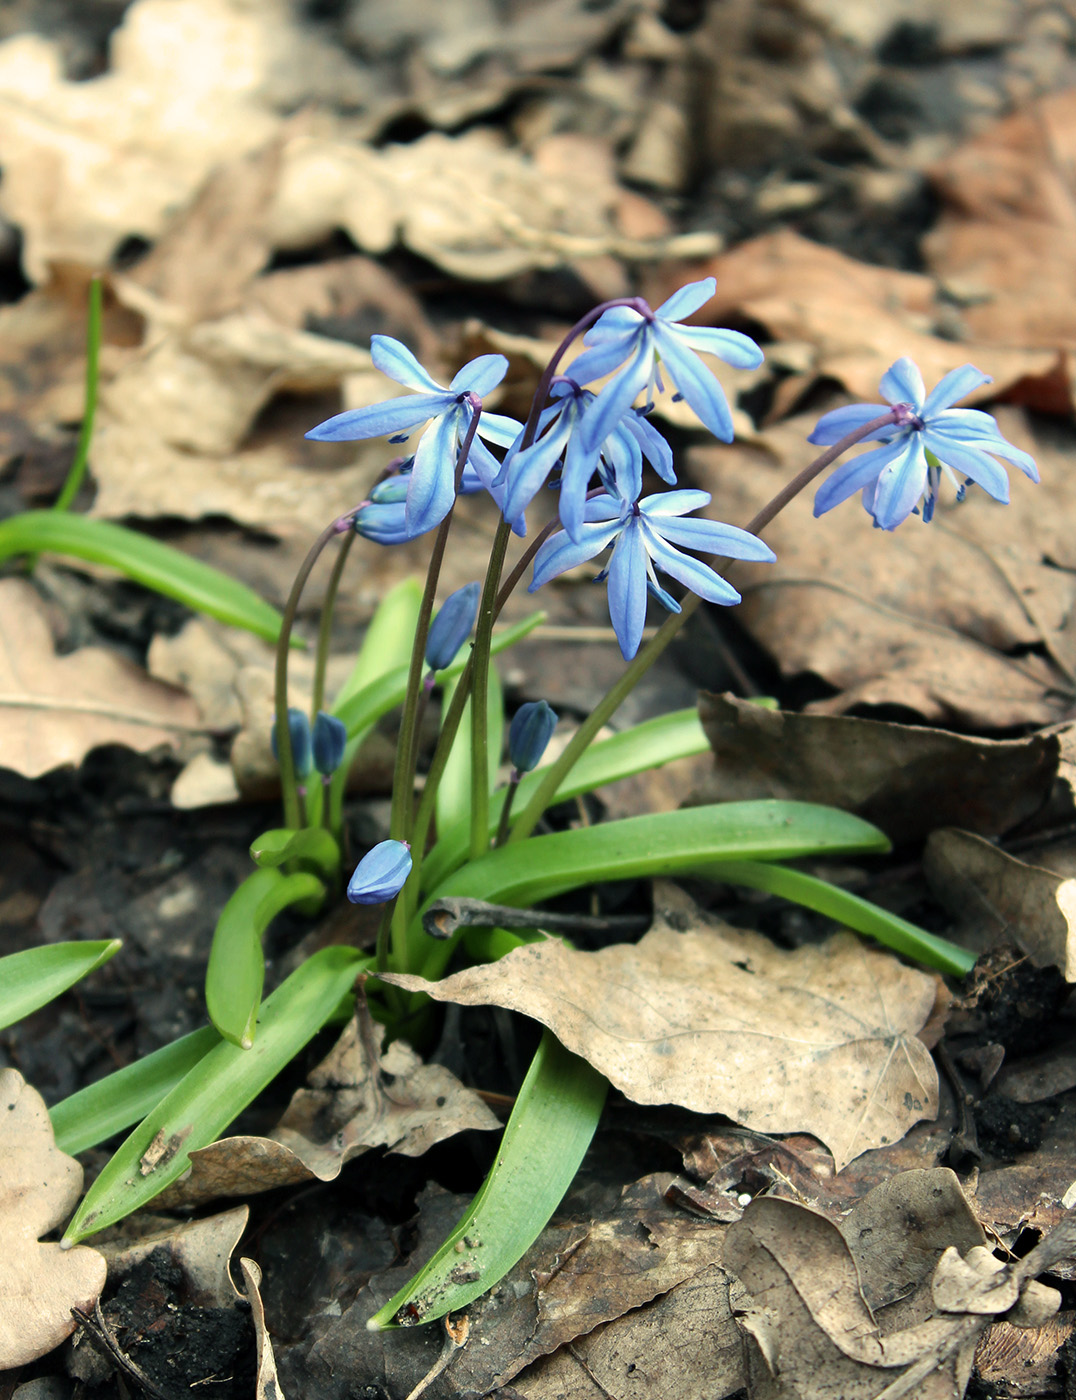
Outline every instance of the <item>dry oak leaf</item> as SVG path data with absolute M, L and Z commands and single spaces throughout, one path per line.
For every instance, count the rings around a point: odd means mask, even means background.
M 127 659 L 101 648 L 87 647 L 62 657 L 55 654 L 45 606 L 32 585 L 22 579 L 0 580 L 0 714 L 0 764 L 32 778 L 61 766 L 79 764 L 87 752 L 98 745 L 119 744 L 143 753 L 164 743 L 174 747 L 181 734 L 200 728 L 198 709 L 185 693 L 152 679 Z
M 736 929 L 699 912 L 686 897 L 670 887 L 659 890 L 654 928 L 637 944 L 614 945 L 590 954 L 553 940 L 517 949 L 495 964 L 467 969 L 434 984 L 407 974 L 383 979 L 440 1000 L 469 1005 L 497 1005 L 521 1012 L 551 1029 L 568 1049 L 586 1059 L 629 1099 L 641 1103 L 674 1103 L 701 1113 L 721 1113 L 764 1133 L 807 1131 L 828 1146 L 839 1170 L 862 1152 L 900 1138 L 915 1122 L 937 1115 L 937 1076 L 931 1057 L 917 1035 L 932 1012 L 935 980 L 841 932 L 821 946 L 780 951 L 758 933 Z
M 49 1352 L 73 1332 L 72 1306 L 91 1311 L 106 1281 L 106 1261 L 98 1251 L 81 1245 L 64 1252 L 57 1243 L 40 1243 L 40 1236 L 60 1225 L 72 1211 L 81 1193 L 83 1173 L 81 1165 L 58 1149 L 43 1100 L 13 1068 L 0 1071 L 0 1371 L 24 1365 Z

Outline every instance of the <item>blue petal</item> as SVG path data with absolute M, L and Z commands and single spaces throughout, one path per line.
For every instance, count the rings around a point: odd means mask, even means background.
M 995 499 L 1003 503 L 1009 503 L 1009 483 L 1006 471 L 986 453 L 994 450 L 992 443 L 986 442 L 976 445 L 966 441 L 958 442 L 943 434 L 927 429 L 922 435 L 925 446 L 944 464 L 954 468 L 973 480 Z
M 735 368 L 754 369 L 764 363 L 764 353 L 754 340 L 744 334 L 732 330 L 707 327 L 664 327 L 667 334 L 674 335 L 677 341 L 696 352 L 704 352 L 714 355 Z
M 587 494 L 595 469 L 598 465 L 598 453 L 585 449 L 578 431 L 569 436 L 561 476 L 558 512 L 561 522 L 573 540 L 579 540 L 586 515 Z M 641 479 L 641 459 L 636 448 L 638 467 L 633 475 L 629 465 L 623 469 L 624 481 L 629 490 L 635 480 Z
M 601 344 L 610 340 L 633 336 L 646 324 L 645 319 L 639 312 L 629 307 L 621 306 L 606 310 L 584 335 L 584 344 L 588 346 Z
M 508 361 L 505 356 L 498 354 L 487 354 L 477 357 L 461 368 L 453 378 L 449 387 L 454 394 L 474 393 L 481 397 L 488 393 L 501 382 L 508 368 Z
M 632 504 L 617 496 L 610 494 L 600 494 L 587 500 L 585 508 L 585 517 L 587 522 L 601 522 L 615 520 L 625 521 L 630 517 Z
M 993 432 L 966 429 L 958 426 L 956 430 L 950 429 L 946 414 L 941 414 L 929 426 L 929 431 L 938 434 L 947 442 L 957 441 L 1002 458 L 1019 469 L 1036 484 L 1040 479 L 1037 466 L 1032 456 L 1008 442 L 1001 434 L 993 420 L 986 415 L 993 427 Z M 948 413 L 956 413 L 960 410 L 949 410 Z
M 985 434 L 1000 436 L 1000 430 L 994 417 L 989 413 L 976 409 L 947 408 L 931 416 L 931 427 L 949 431 L 956 430 L 976 437 Z
M 711 499 L 710 493 L 697 489 L 678 489 L 649 496 L 640 503 L 640 508 L 649 518 L 683 515 L 708 505 Z
M 873 516 L 880 529 L 893 530 L 908 517 L 923 495 L 927 482 L 927 463 L 921 434 L 917 434 L 899 445 L 903 450 L 902 454 L 889 463 L 878 476 L 874 494 Z
M 655 532 L 647 530 L 646 546 L 657 567 L 680 582 L 692 592 L 710 602 L 726 606 L 735 604 L 742 600 L 736 589 L 707 565 L 681 552 L 657 536 Z
M 655 534 L 673 544 L 708 554 L 759 562 L 775 562 L 776 554 L 756 536 L 742 529 L 720 522 L 697 518 L 685 519 L 669 519 L 647 515 L 647 524 Z
M 815 497 L 813 514 L 817 517 L 825 513 L 874 481 L 887 464 L 903 454 L 906 449 L 906 439 L 871 450 L 841 464 L 820 486 Z
M 522 431 L 522 425 L 509 416 L 489 412 L 484 410 L 480 417 L 477 432 L 478 436 L 502 447 L 510 447 L 516 440 Z
M 526 449 L 512 456 L 506 484 L 506 513 L 513 518 L 526 509 L 535 495 L 541 488 L 561 456 L 569 439 L 569 427 L 562 416 L 547 433 Z
M 852 404 L 830 411 L 822 416 L 807 440 L 814 445 L 830 446 L 835 444 L 848 434 L 888 411 L 888 406 L 883 404 Z M 864 437 L 860 441 L 876 441 L 893 435 L 900 430 L 895 425 L 890 424 Z
M 535 556 L 533 577 L 527 592 L 533 592 L 553 578 L 591 559 L 602 551 L 620 532 L 622 527 L 619 518 L 611 522 L 584 525 L 579 543 L 575 543 L 564 531 L 557 531 L 540 547 Z
M 604 342 L 584 351 L 571 365 L 568 371 L 574 380 L 583 384 L 602 378 L 616 371 L 635 353 L 640 342 L 640 335 L 636 334 L 629 337 L 621 337 Z
M 608 571 L 608 603 L 611 622 L 625 660 L 631 660 L 638 650 L 645 621 L 648 587 L 647 552 L 640 520 L 633 518 L 624 528 L 614 548 Z
M 656 430 L 645 415 L 633 411 L 625 415 L 621 427 L 631 435 L 639 445 L 643 455 L 660 477 L 669 484 L 676 484 L 676 477 L 672 450 L 664 436 Z
M 404 543 L 415 537 L 405 526 L 405 506 L 402 501 L 398 503 L 369 503 L 360 507 L 355 516 L 354 528 L 362 537 L 382 545 L 389 546 Z
M 358 440 L 407 432 L 444 410 L 447 403 L 453 402 L 441 390 L 437 393 L 408 395 L 363 408 L 346 411 L 327 420 L 305 434 L 306 439 L 318 441 L 335 441 Z
M 890 404 L 909 403 L 919 412 L 925 395 L 925 386 L 919 369 L 909 357 L 905 356 L 897 360 L 883 375 L 880 385 L 880 393 Z
M 631 406 L 635 399 L 648 382 L 653 364 L 653 349 L 651 337 L 644 337 L 640 342 L 633 357 L 615 377 L 599 392 L 582 417 L 580 431 L 583 445 L 588 451 L 598 449 Z
M 991 376 L 985 374 L 970 364 L 966 364 L 947 373 L 934 388 L 923 404 L 920 416 L 927 420 L 965 397 L 974 390 L 992 381 Z
M 626 502 L 633 503 L 638 500 L 642 485 L 642 453 L 636 440 L 624 427 L 635 415 L 630 412 L 617 428 L 601 446 L 601 460 L 597 463 L 603 483 L 611 495 L 618 496 Z M 565 481 L 583 481 L 580 491 L 584 496 L 595 462 L 592 454 L 587 454 L 581 445 L 580 436 L 576 434 L 566 455 L 564 475 L 562 481 L 562 496 Z
M 402 888 L 411 870 L 412 862 L 410 851 L 405 843 L 387 839 L 377 845 L 359 862 L 348 884 L 347 897 L 350 902 L 362 904 L 374 904 L 383 903 L 397 895 Z
M 714 297 L 716 289 L 716 280 L 713 276 L 685 285 L 675 292 L 654 311 L 655 317 L 670 322 L 677 322 L 694 313 Z
M 444 389 L 428 373 L 408 348 L 399 341 L 391 337 L 374 334 L 371 339 L 371 357 L 375 367 L 397 382 L 415 390 L 444 393 Z
M 714 375 L 704 366 L 691 349 L 681 345 L 676 334 L 659 325 L 654 328 L 654 339 L 662 360 L 667 366 L 677 389 L 695 412 L 705 427 L 721 441 L 730 442 L 734 435 L 731 413 L 723 390 Z
M 411 481 L 406 504 L 406 526 L 413 535 L 424 533 L 441 522 L 452 506 L 455 495 L 454 487 L 457 443 L 458 411 L 443 414 L 431 423 L 420 439 L 415 455 Z

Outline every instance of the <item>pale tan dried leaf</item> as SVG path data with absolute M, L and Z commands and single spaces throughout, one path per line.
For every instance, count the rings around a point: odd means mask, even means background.
M 425 1065 L 404 1041 L 396 1041 L 371 1062 L 384 1034 L 360 1011 L 344 1030 L 332 1051 L 309 1075 L 310 1088 L 298 1090 L 271 1137 L 232 1137 L 191 1153 L 191 1173 L 159 1198 L 169 1206 L 261 1191 L 312 1179 L 333 1181 L 347 1162 L 376 1146 L 407 1156 L 419 1156 L 438 1142 L 468 1129 L 492 1130 L 501 1124 L 477 1095 L 441 1066 Z
M 983 945 L 1003 941 L 1016 942 L 1038 967 L 1057 966 L 1068 982 L 1076 981 L 1076 879 L 1060 876 L 1050 870 L 1021 861 L 971 833 L 948 829 L 932 833 L 926 848 L 924 868 L 935 895 Z
M 244 1282 L 246 1298 L 250 1305 L 255 1332 L 257 1353 L 255 1387 L 255 1400 L 285 1400 L 277 1378 L 276 1365 L 272 1344 L 266 1326 L 264 1308 L 260 1294 L 261 1270 L 255 1261 L 244 1257 L 239 1260 Z
M 940 825 L 956 825 L 988 835 L 1000 834 L 1036 812 L 1048 797 L 1057 770 L 1060 746 L 1057 736 L 1035 735 L 1020 740 L 994 741 L 913 726 L 842 716 L 800 714 L 769 709 L 729 695 L 700 695 L 700 717 L 715 754 L 716 763 L 695 798 L 700 802 L 769 798 L 802 800 L 838 806 L 880 826 L 895 843 L 922 839 Z
M 64 1252 L 57 1243 L 40 1243 L 40 1236 L 62 1224 L 73 1209 L 82 1191 L 82 1166 L 58 1149 L 43 1100 L 14 1069 L 0 1070 L 0 1370 L 24 1365 L 49 1352 L 74 1331 L 73 1307 L 90 1312 L 105 1285 L 106 1261 L 97 1250 L 82 1246 Z
M 937 1077 L 930 1055 L 917 1036 L 934 1006 L 934 980 L 842 933 L 821 946 L 784 952 L 756 933 L 735 929 L 705 915 L 674 887 L 661 887 L 654 928 L 636 945 L 616 945 L 588 954 L 553 940 L 516 950 L 495 964 L 467 969 L 433 985 L 416 976 L 394 975 L 384 979 L 450 1003 L 501 1005 L 548 1025 L 566 1047 L 589 1061 L 629 1098 L 640 1103 L 676 1103 L 700 1113 L 721 1113 L 764 1132 L 809 1131 L 827 1143 L 839 1169 L 860 1153 L 901 1136 L 917 1121 L 937 1112 Z
M 171 1265 L 180 1270 L 184 1278 L 185 1295 L 193 1305 L 210 1308 L 231 1308 L 241 1296 L 230 1275 L 229 1264 L 249 1221 L 249 1208 L 243 1205 L 203 1219 L 185 1222 L 130 1239 L 126 1237 L 104 1243 L 100 1249 L 107 1261 L 110 1279 L 117 1281 L 158 1250 L 165 1251 Z M 142 1221 L 141 1213 L 134 1221 Z
M 174 747 L 182 734 L 201 728 L 197 708 L 186 694 L 152 679 L 127 659 L 101 648 L 86 647 L 65 656 L 56 656 L 44 605 L 31 583 L 11 578 L 0 582 L 0 765 L 32 777 L 69 764 L 77 765 L 94 746 L 119 743 L 142 753 L 163 744 Z

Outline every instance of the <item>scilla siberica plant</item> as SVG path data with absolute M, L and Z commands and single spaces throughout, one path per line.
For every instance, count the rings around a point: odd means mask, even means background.
M 307 435 L 325 441 L 384 437 L 414 454 L 393 460 L 367 500 L 326 528 L 301 568 L 286 609 L 277 663 L 276 731 L 286 822 L 251 846 L 257 869 L 229 901 L 216 931 L 205 993 L 214 1027 L 158 1052 L 153 1084 L 167 1089 L 102 1173 L 67 1232 L 70 1243 L 119 1218 L 164 1188 L 318 1029 L 336 1016 L 360 972 L 369 974 L 368 1000 L 391 1034 L 422 1041 L 431 1015 L 428 1000 L 392 984 L 399 972 L 438 979 L 454 956 L 488 960 L 540 935 L 476 929 L 439 940 L 423 925 L 423 909 L 449 895 L 526 907 L 572 888 L 615 879 L 686 872 L 737 882 L 791 897 L 936 968 L 962 974 L 972 955 L 781 861 L 801 855 L 886 849 L 883 833 L 845 812 L 796 802 L 731 802 L 534 836 L 548 806 L 598 785 L 708 748 L 696 715 L 686 710 L 598 740 L 599 731 L 701 601 L 734 605 L 740 595 L 716 568 L 718 560 L 773 561 L 759 533 L 792 498 L 856 443 L 880 444 L 836 468 L 815 499 L 820 514 L 858 491 L 877 525 L 891 531 L 918 508 L 928 522 L 942 475 L 958 472 L 1001 501 L 1008 496 L 1002 458 L 1036 479 L 1032 460 L 1005 440 L 988 414 L 951 406 L 987 379 L 969 365 L 953 371 L 928 395 L 912 362 L 900 359 L 881 381 L 885 404 L 846 407 L 824 416 L 810 439 L 827 448 L 743 528 L 701 516 L 710 495 L 678 486 L 672 451 L 649 416 L 657 393 L 670 388 L 721 442 L 734 435 L 730 408 L 707 356 L 741 368 L 760 365 L 763 351 L 743 333 L 684 324 L 712 297 L 716 284 L 709 278 L 682 288 L 655 310 L 639 297 L 605 303 L 570 330 L 541 377 L 525 424 L 487 411 L 485 402 L 508 370 L 504 356 L 480 355 L 442 387 L 397 340 L 374 336 L 374 364 L 412 393 L 336 415 Z M 370 1320 L 373 1327 L 429 1320 L 466 1305 L 502 1277 L 545 1224 L 570 1182 L 594 1131 L 607 1087 L 599 1075 L 546 1034 L 519 1094 L 492 1172 L 459 1227 L 415 1279 Z M 626 663 L 624 673 L 551 762 L 541 762 L 558 720 L 542 700 L 523 707 L 510 728 L 510 783 L 496 787 L 503 713 L 491 656 L 537 625 L 541 613 L 510 629 L 493 630 L 506 600 L 531 567 L 530 591 L 591 560 L 607 590 L 611 625 Z M 262 1003 L 260 935 L 275 912 L 290 905 L 314 910 L 342 882 L 342 789 L 356 748 L 380 716 L 402 703 L 389 835 L 359 862 L 347 888 L 349 899 L 384 906 L 374 952 L 330 947 L 315 953 Z M 398 588 L 381 604 L 349 682 L 322 717 L 329 623 L 347 552 L 357 537 L 390 547 L 435 530 L 425 589 Z M 430 626 L 457 497 L 470 489 L 488 492 L 501 515 L 484 581 L 457 589 Z M 341 541 L 322 612 L 310 720 L 287 709 L 289 634 L 302 590 L 317 557 L 334 538 Z M 112 1085 L 105 1108 L 80 1096 L 59 1108 L 58 1136 L 89 1146 L 85 1125 L 96 1111 L 114 1132 L 146 1112 L 145 1096 Z M 528 538 L 527 511 L 544 484 L 557 483 L 559 521 L 539 531 L 502 579 L 510 538 Z M 419 715 L 435 683 L 443 692 L 440 736 L 415 803 Z M 151 1141 L 183 1130 L 183 1147 L 159 1174 L 140 1175 L 137 1166 Z M 644 618 L 651 598 L 670 614 L 644 645 Z M 643 495 L 644 462 L 669 489 Z M 561 366 L 580 336 L 582 351 Z M 323 782 L 305 782 L 315 765 Z

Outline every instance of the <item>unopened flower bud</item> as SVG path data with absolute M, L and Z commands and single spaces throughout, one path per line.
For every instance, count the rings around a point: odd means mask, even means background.
M 383 903 L 395 897 L 404 885 L 412 867 L 412 858 L 407 843 L 389 839 L 381 842 L 370 850 L 358 864 L 348 884 L 347 897 L 351 903 L 367 905 Z
M 450 664 L 471 633 L 477 614 L 481 587 L 477 581 L 462 586 L 446 600 L 434 619 L 429 629 L 425 654 L 426 664 L 434 671 L 442 670 Z
M 310 724 L 304 711 L 291 706 L 288 710 L 288 727 L 294 768 L 298 777 L 305 777 L 310 773 L 312 766 L 311 737 Z M 279 760 L 279 749 L 276 723 L 271 734 L 271 746 L 274 757 Z
M 509 729 L 509 755 L 514 768 L 520 773 L 528 772 L 538 766 L 558 722 L 558 716 L 545 700 L 523 704 L 514 716 Z
M 326 777 L 335 772 L 343 759 L 347 741 L 347 732 L 345 724 L 338 718 L 320 710 L 314 721 L 312 736 L 313 762 L 319 773 Z

